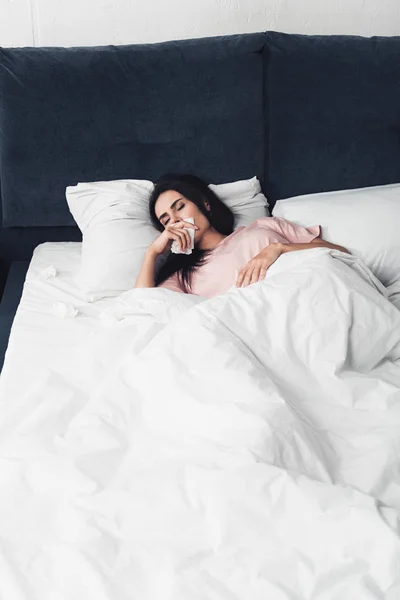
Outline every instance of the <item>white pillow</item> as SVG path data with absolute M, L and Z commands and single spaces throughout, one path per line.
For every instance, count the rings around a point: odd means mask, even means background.
M 263 217 L 270 216 L 268 209 L 268 202 L 261 190 L 260 183 L 256 177 L 225 184 L 210 184 L 209 187 L 232 211 L 235 217 L 234 230 L 241 226 L 246 226 L 258 218 Z
M 66 188 L 66 198 L 70 211 L 83 234 L 81 267 L 79 277 L 80 286 L 87 296 L 88 301 L 93 301 L 104 297 L 117 295 L 132 288 L 140 269 L 146 249 L 160 233 L 152 225 L 149 214 L 149 197 L 154 184 L 147 180 L 118 180 L 111 181 L 79 183 Z M 260 217 L 269 216 L 267 200 L 261 191 L 261 187 L 257 177 L 251 179 L 218 185 L 210 185 L 211 189 L 230 207 L 235 216 L 235 228 L 245 225 Z
M 273 210 L 273 215 L 304 226 L 320 225 L 322 229 L 321 236 L 325 240 L 345 247 L 355 255 L 359 256 L 385 286 L 389 285 L 400 279 L 400 184 L 388 185 L 299 196 L 278 201 Z

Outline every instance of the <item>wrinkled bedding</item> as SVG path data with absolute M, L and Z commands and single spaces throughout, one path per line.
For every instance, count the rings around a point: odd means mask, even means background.
M 358 259 L 336 251 L 317 249 L 285 254 L 269 270 L 263 282 L 207 300 L 159 289 L 128 291 L 107 304 L 102 313 L 102 324 L 72 352 L 65 370 L 61 362 L 34 375 L 28 392 L 10 401 L 0 396 L 3 409 L 0 422 L 0 599 L 65 600 L 92 598 L 99 600 L 304 600 L 400 599 L 400 312 L 388 301 L 386 290 Z

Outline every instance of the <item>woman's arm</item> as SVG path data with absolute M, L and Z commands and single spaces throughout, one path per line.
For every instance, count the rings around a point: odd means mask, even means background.
M 240 270 L 236 283 L 236 287 L 243 287 L 256 282 L 265 278 L 267 269 L 284 253 L 321 247 L 336 249 L 343 252 L 351 254 L 349 250 L 341 246 L 329 243 L 319 238 L 315 238 L 312 242 L 306 243 L 272 243 L 265 248 Z
M 191 242 L 190 236 L 187 230 L 189 228 L 198 229 L 196 225 L 182 221 L 177 222 L 166 226 L 164 230 L 153 242 L 146 251 L 141 269 L 135 283 L 134 288 L 150 288 L 155 287 L 155 265 L 157 257 L 170 247 L 173 241 L 177 241 L 181 250 L 184 251 L 190 246 Z
M 285 253 L 287 252 L 320 247 L 326 247 L 331 249 L 335 249 L 350 254 L 352 253 L 349 250 L 341 246 L 330 243 L 318 237 L 313 240 L 313 241 L 308 243 L 280 244 L 281 248 L 281 253 Z
M 155 267 L 156 261 L 158 254 L 150 246 L 147 250 L 142 264 L 141 269 L 135 283 L 134 288 L 150 288 L 154 287 L 155 271 Z

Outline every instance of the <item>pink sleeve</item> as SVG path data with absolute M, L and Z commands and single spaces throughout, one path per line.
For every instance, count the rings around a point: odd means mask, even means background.
M 171 290 L 172 291 L 176 292 L 185 293 L 184 292 L 180 285 L 178 278 L 177 273 L 175 273 L 158 286 L 157 287 Z
M 289 243 L 308 243 L 312 241 L 320 235 L 320 226 L 318 225 L 307 227 L 303 227 L 285 219 L 277 217 L 269 218 L 274 221 L 276 226 L 278 227 L 283 237 L 285 237 Z

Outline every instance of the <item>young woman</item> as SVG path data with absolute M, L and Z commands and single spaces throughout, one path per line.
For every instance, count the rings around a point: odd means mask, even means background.
M 319 226 L 304 228 L 281 218 L 269 217 L 259 218 L 246 227 L 240 227 L 234 231 L 234 214 L 201 179 L 193 175 L 166 174 L 156 182 L 149 203 L 150 216 L 153 224 L 161 233 L 147 250 L 141 269 L 134 288 L 162 287 L 175 291 L 209 297 L 223 293 L 233 286 L 242 287 L 255 283 L 264 278 L 267 270 L 283 253 L 319 247 L 333 248 L 349 253 L 347 249 L 321 240 Z M 170 254 L 157 274 L 156 261 L 159 256 L 170 250 L 172 244 L 175 240 L 183 252 L 187 249 L 191 242 L 188 229 L 194 229 L 194 248 L 191 254 Z M 194 225 L 183 220 L 187 218 L 194 218 Z

